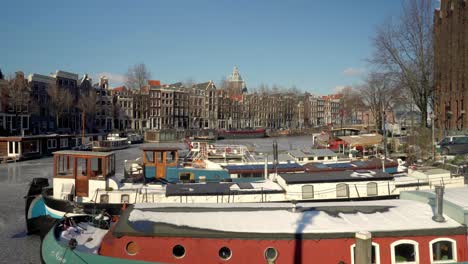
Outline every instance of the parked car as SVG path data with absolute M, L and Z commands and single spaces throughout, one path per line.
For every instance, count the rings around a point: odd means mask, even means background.
M 449 136 L 440 141 L 439 144 L 438 144 L 442 155 L 451 155 L 464 154 L 468 154 L 468 136 L 464 135 L 459 135 L 457 136 Z

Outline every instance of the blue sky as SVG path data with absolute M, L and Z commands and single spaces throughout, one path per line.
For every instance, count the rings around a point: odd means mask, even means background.
M 398 16 L 401 11 L 401 2 L 396 0 L 289 1 L 269 0 L 254 1 L 236 0 L 159 1 L 155 0 L 139 1 L 100 0 L 96 1 L 26 1 L 17 0 L 2 2 L 0 21 L 0 69 L 7 74 L 22 69 L 26 74 L 33 73 L 48 74 L 58 69 L 95 76 L 103 73 L 111 77 L 111 85 L 115 86 L 121 83 L 123 75 L 131 65 L 144 62 L 151 71 L 152 77 L 166 83 L 193 79 L 197 81 L 218 80 L 229 75 L 235 64 L 251 89 L 262 83 L 289 87 L 293 85 L 302 90 L 318 94 L 332 93 L 336 87 L 359 83 L 367 66 L 365 60 L 372 52 L 371 39 L 376 27 L 389 16 Z

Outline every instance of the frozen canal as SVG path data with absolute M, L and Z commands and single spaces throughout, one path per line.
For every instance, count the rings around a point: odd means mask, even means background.
M 45 177 L 51 179 L 53 159 L 50 157 L 40 159 L 0 165 L 0 263 L 40 263 L 39 250 L 40 241 L 38 236 L 27 236 L 25 231 L 24 204 L 24 199 L 30 183 L 33 178 L 38 177 Z M 305 136 L 303 137 L 288 137 L 276 138 L 279 150 L 284 151 L 289 149 L 310 148 L 311 144 L 311 137 Z M 271 153 L 273 139 L 269 138 L 260 139 L 224 140 L 219 143 L 242 144 L 249 144 L 255 147 L 256 152 L 264 152 Z M 135 145 L 130 148 L 116 152 L 116 172 L 123 176 L 123 161 L 126 159 L 134 159 L 140 156 L 139 147 L 142 145 Z M 173 143 L 171 144 L 162 144 L 168 146 L 177 146 L 181 148 L 185 148 L 184 143 Z

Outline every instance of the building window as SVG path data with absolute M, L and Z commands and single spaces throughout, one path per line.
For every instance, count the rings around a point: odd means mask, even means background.
M 369 182 L 368 184 L 367 182 L 367 195 L 370 196 L 377 196 L 378 194 L 378 187 L 377 183 L 373 182 Z
M 47 142 L 47 148 L 50 149 L 55 149 L 57 147 L 57 143 L 56 139 L 48 139 Z
M 303 186 L 302 187 L 302 199 L 306 200 L 309 199 L 313 199 L 314 197 L 314 192 L 313 185 L 305 185 Z
M 371 255 L 371 264 L 380 264 L 380 248 L 378 243 L 372 242 Z M 354 244 L 352 245 L 351 246 L 351 264 L 355 264 L 355 244 Z
M 410 263 L 414 264 L 419 263 L 419 255 L 418 244 L 416 241 L 410 240 L 400 240 L 393 242 L 391 245 L 391 258 L 392 264 L 401 263 Z
M 452 263 L 457 261 L 456 242 L 455 240 L 447 238 L 437 238 L 439 239 L 435 239 L 430 242 L 430 256 L 433 264 L 434 263 Z
M 19 150 L 20 142 L 9 141 L 8 144 L 8 154 L 11 155 L 15 155 L 19 154 Z
M 68 140 L 69 139 L 63 138 L 61 139 L 60 140 L 60 148 L 67 148 L 68 146 Z
M 348 198 L 349 196 L 349 188 L 347 184 L 341 183 L 336 185 L 336 194 L 337 198 Z

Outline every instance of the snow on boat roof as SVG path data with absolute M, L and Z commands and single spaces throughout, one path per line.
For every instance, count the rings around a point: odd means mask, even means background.
M 387 180 L 391 180 L 395 177 L 387 173 L 377 170 L 346 170 L 342 171 L 332 171 L 316 172 L 294 173 L 282 173 L 278 175 L 288 184 L 318 183 L 329 182 L 352 181 L 370 181 Z
M 463 226 L 450 218 L 446 217 L 446 222 L 439 223 L 432 220 L 433 211 L 430 205 L 412 201 L 402 200 L 383 200 L 377 201 L 310 203 L 298 203 L 294 212 L 292 203 L 267 203 L 225 204 L 143 204 L 135 205 L 132 209 L 125 211 L 114 232 L 115 235 L 154 236 L 201 236 L 256 237 L 269 237 L 276 238 L 300 233 L 307 235 L 325 237 L 335 234 L 350 235 L 360 231 L 367 231 L 372 232 L 377 236 L 403 234 L 410 234 L 414 235 L 429 234 L 442 230 L 447 234 L 451 232 L 464 232 Z
M 267 180 L 264 181 L 239 183 L 226 182 L 226 183 L 219 182 L 197 183 L 174 184 L 170 184 L 166 186 L 166 196 L 193 195 L 232 195 L 240 193 L 248 193 L 252 194 L 263 193 L 272 193 L 285 192 L 279 185 Z
M 468 210 L 468 187 L 466 184 L 464 187 L 454 188 L 445 188 L 444 193 L 444 200 L 452 203 L 464 208 L 466 210 Z M 423 190 L 419 192 L 421 192 L 430 193 L 435 196 L 434 191 L 435 190 Z

